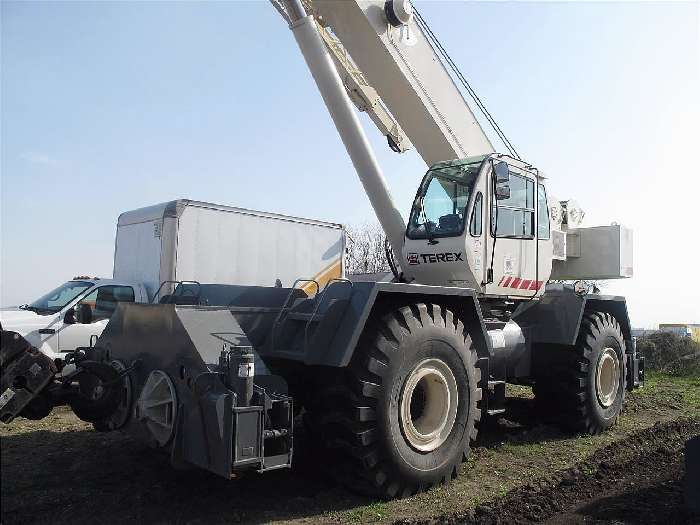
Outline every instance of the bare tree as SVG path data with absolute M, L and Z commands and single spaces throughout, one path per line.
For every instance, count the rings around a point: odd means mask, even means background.
M 568 284 L 573 285 L 578 282 L 582 283 L 582 284 L 587 291 L 587 293 L 599 293 L 601 289 L 607 286 L 609 282 L 602 280 L 552 280 L 548 282 L 553 283 Z
M 347 227 L 348 241 L 348 249 L 346 265 L 347 274 L 360 274 L 386 272 L 391 271 L 386 260 L 385 249 L 385 245 L 386 237 L 384 232 L 378 224 L 363 224 L 365 225 Z

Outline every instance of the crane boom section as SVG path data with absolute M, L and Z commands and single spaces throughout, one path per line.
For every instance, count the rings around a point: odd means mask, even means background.
M 353 61 L 340 41 L 326 28 L 317 27 L 319 33 L 331 56 L 351 100 L 360 112 L 366 112 L 382 135 L 386 136 L 393 150 L 402 153 L 411 148 L 411 143 L 397 122 L 384 105 L 376 91 L 368 82 L 362 73 Z M 270 0 L 272 4 L 289 25 L 293 22 L 287 10 L 284 0 Z M 311 0 L 303 0 L 302 4 L 306 12 L 312 12 Z
M 387 22 L 383 0 L 312 0 L 313 13 L 322 25 L 329 26 L 399 123 L 428 166 L 440 161 L 495 152 L 494 148 L 456 85 L 415 20 L 401 27 L 394 27 Z

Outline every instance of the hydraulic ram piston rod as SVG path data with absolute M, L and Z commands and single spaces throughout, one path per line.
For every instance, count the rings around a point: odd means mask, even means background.
M 353 164 L 378 219 L 387 236 L 397 260 L 400 260 L 406 226 L 404 221 L 392 198 L 385 179 L 359 120 L 331 58 L 319 34 L 312 16 L 307 15 L 300 0 L 284 0 L 291 21 L 290 26 L 299 47 Z

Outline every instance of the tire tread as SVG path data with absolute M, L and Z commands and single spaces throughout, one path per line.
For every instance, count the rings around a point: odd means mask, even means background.
M 481 412 L 481 372 L 476 366 L 477 356 L 469 335 L 463 324 L 450 310 L 434 304 L 419 303 L 393 311 L 374 323 L 364 334 L 349 366 L 341 377 L 321 389 L 314 397 L 319 401 L 309 408 L 307 421 L 325 451 L 336 453 L 332 459 L 333 472 L 340 482 L 359 492 L 388 499 L 414 495 L 441 483 L 446 483 L 457 476 L 459 464 L 467 459 L 470 453 L 470 442 L 476 440 Z M 470 396 L 469 414 L 467 420 L 468 434 L 462 454 L 450 465 L 448 474 L 427 483 L 417 483 L 397 478 L 386 464 L 376 438 L 376 407 L 380 398 L 382 385 L 391 359 L 399 349 L 400 342 L 405 336 L 429 324 L 446 328 L 462 335 L 468 354 L 468 364 L 474 371 L 475 395 Z

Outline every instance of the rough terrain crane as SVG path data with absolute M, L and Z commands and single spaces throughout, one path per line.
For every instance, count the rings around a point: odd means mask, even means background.
M 620 226 L 582 228 L 577 207 L 548 199 L 544 179 L 533 166 L 519 159 L 506 138 L 507 154 L 497 154 L 449 73 L 438 40 L 406 0 L 325 1 L 276 0 L 272 2 L 286 18 L 390 244 L 393 282 L 330 281 L 324 288 L 303 279 L 288 289 L 182 282 L 171 296 L 154 305 L 120 304 L 100 338 L 91 347 L 80 349 L 63 362 L 54 363 L 11 331 L 2 333 L 0 418 L 7 423 L 17 416 L 41 418 L 59 404 L 68 403 L 77 415 L 101 430 L 122 430 L 169 453 L 174 466 L 198 466 L 229 478 L 250 470 L 262 472 L 292 465 L 294 416 L 301 415 L 316 448 L 337 475 L 353 489 L 385 497 L 412 495 L 453 478 L 476 436 L 480 420 L 505 412 L 506 383 L 534 385 L 537 403 L 570 430 L 597 434 L 615 424 L 627 390 L 642 384 L 644 360 L 637 356 L 624 298 L 589 294 L 583 285 L 547 284 L 550 279 L 599 279 L 631 276 L 631 232 Z M 366 111 L 398 152 L 412 144 L 430 166 L 417 191 L 406 222 L 394 203 L 352 103 Z

